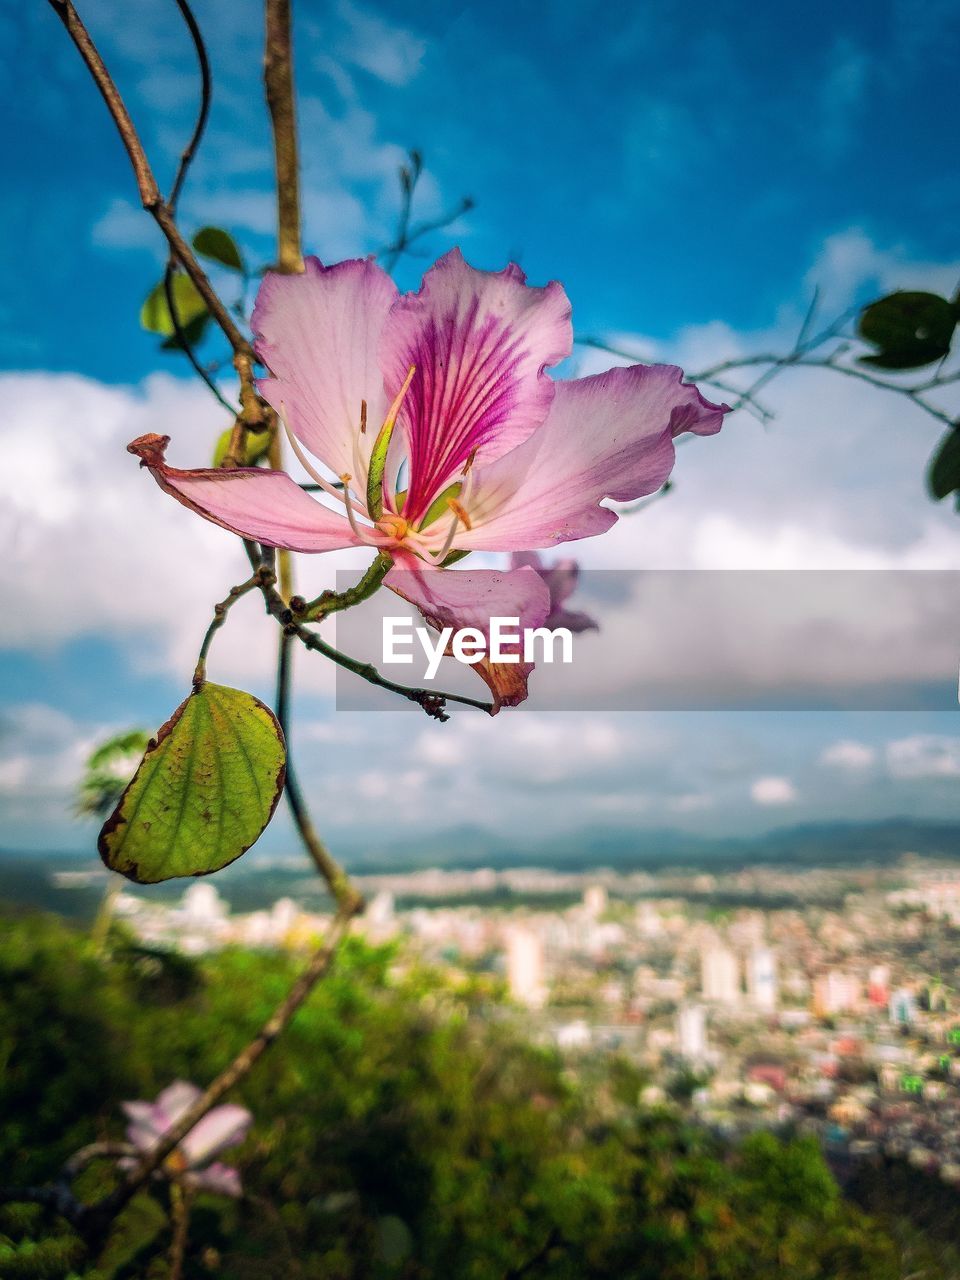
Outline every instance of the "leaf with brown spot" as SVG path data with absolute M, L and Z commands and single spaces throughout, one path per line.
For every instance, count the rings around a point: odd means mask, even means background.
M 103 861 L 110 868 L 139 883 L 154 883 L 176 877 L 208 875 L 233 862 L 259 838 L 272 816 L 283 788 L 285 773 L 285 748 L 282 730 L 271 710 L 249 693 L 206 682 L 194 690 L 152 740 L 135 775 L 100 833 L 98 847 Z

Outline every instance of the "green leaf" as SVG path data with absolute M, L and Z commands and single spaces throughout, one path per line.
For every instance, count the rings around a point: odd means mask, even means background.
M 940 296 L 925 292 L 896 292 L 866 307 L 859 317 L 858 330 L 860 337 L 878 348 L 878 353 L 862 357 L 862 362 L 892 370 L 916 369 L 943 358 L 949 351 L 958 316 L 953 304 Z
M 173 276 L 171 285 L 177 317 L 183 330 L 187 332 L 192 322 L 207 314 L 207 306 L 189 277 L 180 272 Z M 140 314 L 140 324 L 145 330 L 168 337 L 176 333 L 168 306 L 163 280 L 150 293 L 143 304 Z
M 960 491 L 960 426 L 955 426 L 945 434 L 932 460 L 928 473 L 928 487 L 934 499 L 941 500 L 954 491 Z
M 204 682 L 182 703 L 152 741 L 132 781 L 100 833 L 98 848 L 105 865 L 139 883 L 154 883 L 175 877 L 210 874 L 234 861 L 257 840 L 271 818 L 282 791 L 285 774 L 285 748 L 281 729 L 273 713 L 252 694 Z
M 269 431 L 253 431 L 247 430 L 244 435 L 244 448 L 245 456 L 241 461 L 241 465 L 252 466 L 261 458 L 266 455 L 269 449 L 271 435 Z M 217 439 L 212 462 L 212 467 L 219 467 L 228 451 L 232 435 L 232 428 L 227 428 Z
M 201 342 L 211 318 L 209 311 L 205 311 L 185 325 L 181 324 L 186 344 L 193 348 Z M 184 346 L 175 332 L 161 343 L 161 351 L 180 351 Z
M 193 246 L 198 253 L 232 270 L 243 273 L 245 270 L 243 258 L 239 248 L 228 232 L 221 228 L 207 225 L 193 236 Z

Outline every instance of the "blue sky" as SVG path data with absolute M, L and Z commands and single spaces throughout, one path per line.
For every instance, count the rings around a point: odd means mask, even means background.
M 340 3 L 299 5 L 297 51 L 307 247 L 327 260 L 376 250 L 389 240 L 397 205 L 396 168 L 409 145 L 427 156 L 418 210 L 430 218 L 470 193 L 477 209 L 424 246 L 437 253 L 455 241 L 478 267 L 518 258 L 534 282 L 563 279 L 580 334 L 605 333 L 644 355 L 700 364 L 789 339 L 816 283 L 836 309 L 896 285 L 952 289 L 960 272 L 956 217 L 960 180 L 951 159 L 960 12 L 953 2 L 783 6 L 641 3 L 618 15 L 598 3 Z M 21 562 L 8 587 L 24 605 L 6 620 L 0 798 L 14 839 L 39 846 L 90 840 L 67 816 L 68 783 L 86 746 L 109 727 L 162 720 L 181 697 L 206 608 L 241 572 L 228 535 L 200 526 L 145 487 L 122 446 L 142 430 L 169 431 L 177 460 L 202 463 L 223 420 L 214 402 L 136 326 L 137 309 L 164 261 L 158 233 L 137 206 L 129 166 L 74 50 L 46 5 L 12 6 L 0 18 L 0 45 L 15 94 L 0 208 L 0 368 L 4 373 L 7 538 Z M 960 745 L 952 713 L 842 718 L 713 717 L 700 723 L 640 717 L 597 720 L 593 755 L 577 718 L 555 721 L 544 739 L 518 721 L 436 731 L 405 716 L 337 718 L 326 677 L 310 673 L 303 701 L 305 770 L 335 829 L 348 825 L 351 788 L 387 819 L 391 795 L 377 735 L 403 740 L 403 823 L 471 817 L 533 830 L 547 821 L 632 821 L 742 830 L 815 817 L 954 812 Z M 957 519 L 926 500 L 920 474 L 938 433 L 935 424 L 889 397 L 799 373 L 777 385 L 773 429 L 740 417 L 714 442 L 681 451 L 677 495 L 582 551 L 593 567 L 849 567 L 960 568 Z M 259 84 L 260 17 L 251 0 L 197 0 L 216 75 L 211 127 L 181 205 L 185 228 L 213 221 L 231 228 L 254 264 L 272 256 L 271 155 Z M 168 0 L 89 0 L 78 5 L 123 90 L 165 186 L 192 121 L 197 86 L 192 50 Z M 268 655 L 242 633 L 223 647 L 223 676 L 268 692 Z M 505 779 L 497 759 L 549 747 L 567 733 L 569 765 Z M 670 741 L 699 777 L 657 767 L 651 741 Z M 472 768 L 473 782 L 452 798 L 444 770 L 455 759 Z M 405 261 L 398 278 L 413 287 L 425 262 Z M 266 838 L 281 848 L 290 835 L 283 822 Z M 323 566 L 309 565 L 304 577 L 323 586 Z M 581 351 L 579 369 L 601 367 Z

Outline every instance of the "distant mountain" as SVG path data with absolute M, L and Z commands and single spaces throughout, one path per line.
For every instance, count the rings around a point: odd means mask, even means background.
M 578 869 L 603 865 L 619 869 L 682 866 L 715 868 L 764 863 L 789 863 L 805 866 L 891 862 L 907 853 L 960 859 L 960 822 L 930 822 L 909 818 L 891 818 L 872 823 L 852 822 L 811 823 L 775 829 L 757 836 L 714 837 L 700 836 L 672 829 L 589 828 L 540 841 L 511 840 L 471 825 L 419 837 L 363 838 L 343 846 L 348 866 L 357 871 L 398 871 L 423 867 L 502 867 L 523 865 Z

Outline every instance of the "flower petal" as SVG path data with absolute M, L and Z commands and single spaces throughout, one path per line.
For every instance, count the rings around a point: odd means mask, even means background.
M 524 550 L 600 534 L 617 521 L 616 513 L 599 505 L 604 497 L 627 502 L 658 490 L 670 474 L 675 460 L 674 437 L 687 430 L 705 436 L 719 431 L 727 406 L 707 402 L 695 387 L 682 381 L 682 371 L 675 366 L 632 366 L 556 385 L 556 395 L 546 422 L 525 443 L 474 475 L 467 506 L 472 528 L 461 530 L 453 544 L 458 549 Z
M 447 483 L 459 476 L 475 450 L 479 461 L 489 462 L 516 446 L 544 421 L 552 399 L 554 385 L 543 370 L 569 355 L 572 345 L 570 305 L 562 287 L 554 281 L 543 288 L 526 287 L 524 274 L 512 264 L 498 274 L 470 268 L 458 250 L 452 250 L 425 274 L 420 292 L 403 296 L 393 309 L 382 334 L 381 363 L 388 392 L 397 392 L 411 365 L 417 369 L 401 411 L 409 452 L 410 476 L 404 516 L 415 522 Z
M 396 561 L 383 583 L 416 607 L 431 627 L 439 631 L 448 626 L 456 630 L 468 627 L 479 629 L 489 645 L 491 617 L 518 618 L 520 630 L 542 626 L 550 611 L 549 591 L 536 571 L 526 567 L 505 571 L 483 570 L 449 570 L 431 568 L 402 552 L 395 556 Z M 527 681 L 534 664 L 521 661 L 513 663 L 491 663 L 485 658 L 474 667 L 495 695 L 491 714 L 496 714 L 502 706 L 513 706 L 527 698 Z
M 175 1081 L 161 1092 L 157 1097 L 154 1104 L 155 1115 L 161 1111 L 166 1118 L 163 1128 L 165 1130 L 175 1123 L 197 1100 L 201 1095 L 201 1090 L 191 1083 L 184 1081 Z
M 189 1166 L 195 1168 L 204 1165 L 229 1147 L 237 1145 L 244 1140 L 252 1123 L 253 1115 L 245 1108 L 232 1103 L 212 1108 L 185 1137 L 180 1146 Z
M 325 268 L 316 258 L 307 257 L 303 274 L 268 273 L 261 284 L 252 318 L 257 354 L 274 375 L 259 382 L 262 395 L 278 412 L 282 411 L 295 435 L 336 475 L 355 472 L 354 445 L 358 442 L 363 466 L 388 406 L 377 354 L 384 323 L 399 294 L 391 278 L 373 260 L 349 260 Z M 367 401 L 368 430 L 359 435 L 362 400 Z M 365 474 L 358 479 L 363 489 Z
M 163 454 L 170 437 L 148 434 L 128 444 L 128 451 L 141 458 L 141 465 L 148 468 L 161 488 L 194 512 L 232 532 L 270 546 L 305 552 L 320 552 L 358 545 L 358 540 L 345 517 L 314 500 L 285 473 L 258 468 L 180 470 L 166 465 Z
M 238 1198 L 242 1197 L 242 1185 L 239 1170 L 215 1161 L 204 1170 L 187 1174 L 186 1181 L 197 1190 Z

